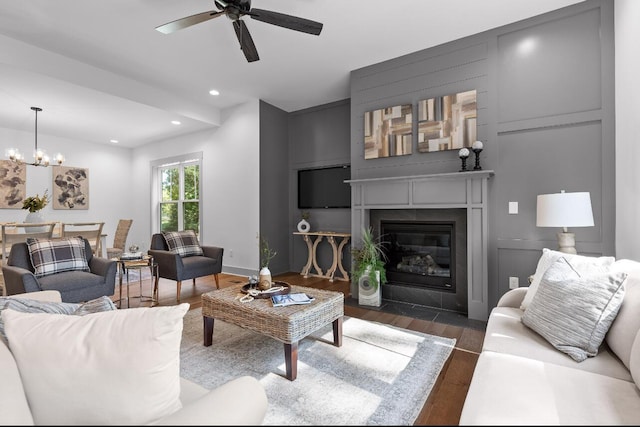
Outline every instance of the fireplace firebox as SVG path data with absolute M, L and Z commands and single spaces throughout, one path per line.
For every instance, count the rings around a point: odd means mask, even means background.
M 374 235 L 382 242 L 388 259 L 385 265 L 387 281 L 382 287 L 382 299 L 396 301 L 454 311 L 468 314 L 467 239 L 467 210 L 454 208 L 450 209 L 437 209 L 378 209 L 370 210 L 370 223 Z
M 380 225 L 380 236 L 386 257 L 386 270 L 387 280 L 392 283 L 456 293 L 455 221 L 393 221 L 381 220 Z

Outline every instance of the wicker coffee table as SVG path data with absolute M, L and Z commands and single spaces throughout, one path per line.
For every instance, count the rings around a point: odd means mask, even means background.
M 294 305 L 283 307 L 273 307 L 270 299 L 255 299 L 247 303 L 240 302 L 238 296 L 242 295 L 241 290 L 242 285 L 239 285 L 212 291 L 202 294 L 202 310 L 204 329 L 204 346 L 212 346 L 214 319 L 221 320 L 268 336 L 284 343 L 284 350 L 286 369 L 286 378 L 292 381 L 297 378 L 298 341 L 326 325 L 333 323 L 333 344 L 339 348 L 342 344 L 342 321 L 344 313 L 344 295 L 340 292 L 291 285 L 291 293 L 303 292 L 316 299 L 312 303 L 303 305 Z

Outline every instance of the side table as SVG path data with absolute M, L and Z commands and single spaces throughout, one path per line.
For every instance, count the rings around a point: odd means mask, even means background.
M 334 279 L 345 281 L 350 281 L 349 276 L 342 264 L 342 255 L 343 249 L 348 242 L 351 235 L 348 233 L 328 232 L 321 231 L 317 232 L 294 232 L 293 235 L 301 235 L 307 245 L 308 253 L 308 260 L 306 264 L 303 268 L 301 274 L 306 278 L 310 275 L 318 277 L 327 278 L 333 283 Z M 328 269 L 324 274 L 318 264 L 316 256 L 318 244 L 322 241 L 325 236 L 332 248 L 333 260 L 332 264 Z M 341 272 L 341 277 L 334 277 L 337 270 Z M 336 245 L 336 238 L 341 238 L 339 245 Z M 316 273 L 312 274 L 311 269 L 312 265 L 315 269 Z M 315 241 L 312 242 L 312 236 L 316 236 Z
M 135 259 L 131 260 L 127 259 L 113 258 L 118 262 L 119 278 L 119 299 L 115 302 L 118 302 L 118 308 L 122 308 L 122 296 L 123 280 L 126 275 L 126 298 L 127 308 L 130 308 L 129 301 L 130 297 L 129 290 L 130 281 L 129 274 L 131 270 L 138 270 L 138 279 L 140 290 L 140 296 L 131 298 L 140 298 L 140 301 L 151 301 L 151 307 L 158 305 L 158 295 L 159 269 L 152 256 L 148 255 L 144 255 L 139 259 Z M 153 285 L 152 295 L 143 295 L 142 288 L 142 269 L 149 268 Z

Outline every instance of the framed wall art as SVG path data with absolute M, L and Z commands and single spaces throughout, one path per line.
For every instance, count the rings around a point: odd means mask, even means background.
M 411 104 L 407 104 L 365 112 L 364 115 L 364 150 L 365 159 L 371 159 L 395 156 L 407 155 L 412 153 L 412 123 L 413 117 Z
M 19 163 L 8 160 L 0 160 L 0 209 L 22 209 L 26 191 L 26 165 L 23 163 Z
M 87 168 L 82 168 L 62 166 L 53 166 L 53 177 L 52 208 L 64 210 L 89 210 L 89 172 Z
M 459 149 L 465 147 L 470 147 L 476 139 L 477 103 L 475 90 L 422 100 L 418 102 L 418 152 L 430 152 Z

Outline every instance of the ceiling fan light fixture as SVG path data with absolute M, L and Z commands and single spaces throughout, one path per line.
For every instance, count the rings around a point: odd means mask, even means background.
M 37 137 L 38 137 L 37 126 L 37 113 L 43 110 L 39 107 L 30 107 L 35 113 L 35 139 L 33 157 L 33 162 L 29 163 L 25 163 L 23 154 L 16 148 L 10 148 L 6 150 L 6 157 L 10 160 L 17 163 L 23 163 L 34 166 L 41 166 L 46 167 L 50 165 L 50 158 L 43 149 L 39 149 Z M 64 156 L 59 152 L 55 157 L 57 164 L 60 165 L 65 161 Z

